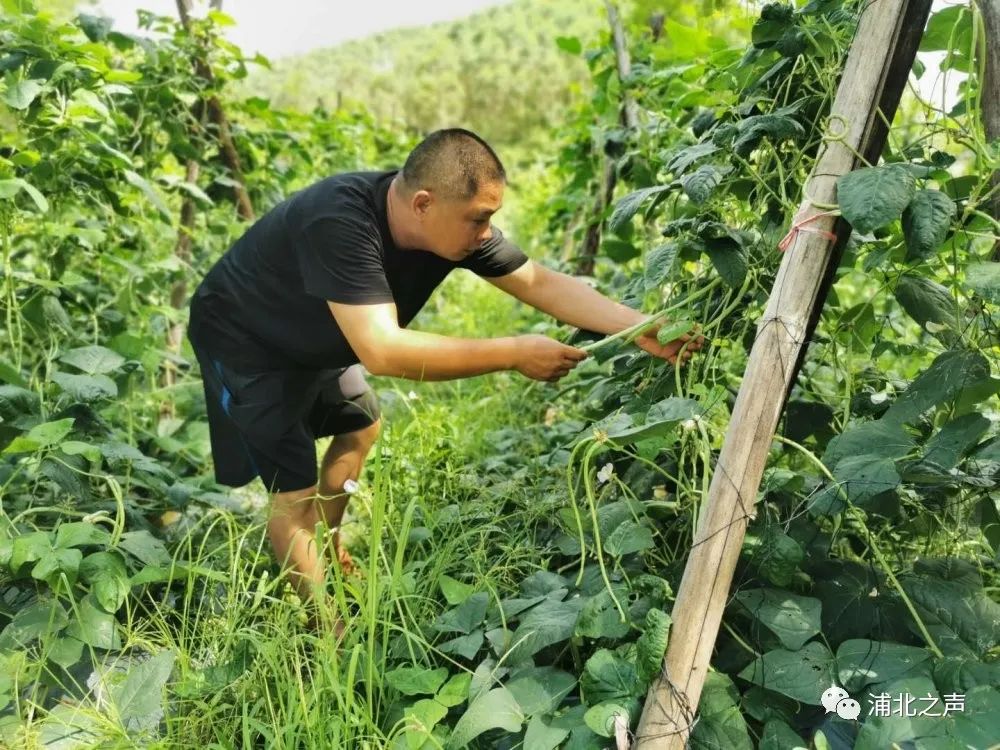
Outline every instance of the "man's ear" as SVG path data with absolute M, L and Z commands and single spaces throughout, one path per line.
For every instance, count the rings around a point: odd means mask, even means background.
M 433 195 L 428 190 L 417 190 L 414 194 L 411 200 L 411 206 L 415 214 L 418 218 L 422 218 L 426 215 L 434 201 Z

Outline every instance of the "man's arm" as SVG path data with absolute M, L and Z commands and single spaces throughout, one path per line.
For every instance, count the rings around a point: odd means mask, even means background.
M 564 323 L 583 329 L 599 333 L 612 334 L 642 322 L 649 317 L 631 308 L 611 300 L 592 288 L 582 280 L 553 270 L 529 260 L 511 273 L 504 276 L 486 279 L 493 285 L 526 303 Z
M 414 380 L 447 380 L 474 376 L 501 370 L 516 370 L 531 378 L 550 381 L 558 380 L 586 356 L 584 352 L 546 337 L 533 335 L 487 339 L 464 339 L 399 328 L 395 303 L 356 305 L 328 302 L 330 310 L 355 353 L 367 370 L 373 374 L 407 378 Z

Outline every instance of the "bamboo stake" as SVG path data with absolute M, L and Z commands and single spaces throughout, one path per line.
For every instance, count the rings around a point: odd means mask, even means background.
M 930 10 L 930 0 L 881 0 L 865 5 L 829 119 L 829 131 L 805 190 L 805 197 L 791 231 L 791 245 L 785 252 L 754 343 L 673 610 L 674 624 L 662 672 L 649 691 L 636 734 L 636 750 L 675 750 L 685 747 L 692 726 L 749 519 L 754 518 L 754 504 L 775 431 L 833 277 L 841 249 L 851 230 L 844 221 L 836 221 L 836 243 L 816 232 L 830 232 L 836 219 L 819 211 L 815 204 L 836 202 L 836 178 L 860 166 L 857 155 L 876 163 L 898 103 Z M 808 232 L 795 229 L 809 218 Z

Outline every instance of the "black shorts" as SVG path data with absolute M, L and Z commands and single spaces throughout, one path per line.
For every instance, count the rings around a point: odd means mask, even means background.
M 191 341 L 202 372 L 216 480 L 221 484 L 239 487 L 259 476 L 270 493 L 304 489 L 317 484 L 317 458 L 315 442 L 317 438 L 354 432 L 369 426 L 379 418 L 378 400 L 366 382 L 360 365 L 336 369 L 239 372 L 223 364 L 195 342 Z

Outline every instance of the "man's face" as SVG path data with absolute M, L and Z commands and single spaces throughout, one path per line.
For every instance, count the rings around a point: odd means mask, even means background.
M 422 200 L 417 195 L 416 208 L 421 221 L 425 249 L 451 261 L 460 261 L 466 258 L 491 237 L 490 222 L 492 216 L 501 207 L 504 188 L 503 183 L 482 184 L 477 195 L 468 200 L 445 199 L 429 194 Z

